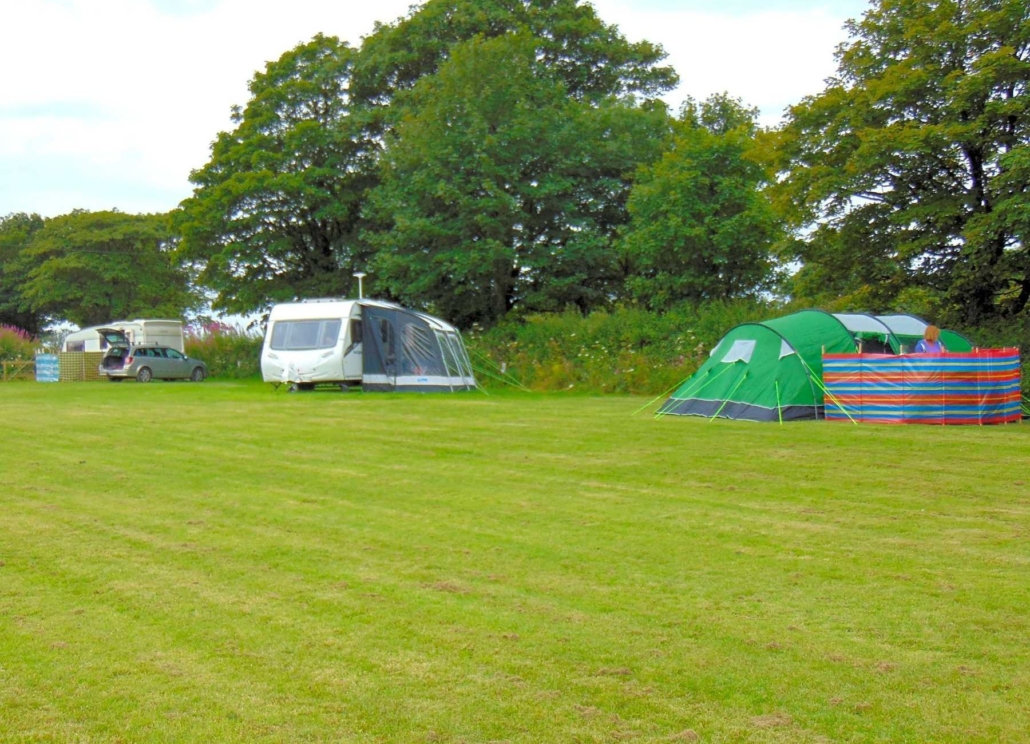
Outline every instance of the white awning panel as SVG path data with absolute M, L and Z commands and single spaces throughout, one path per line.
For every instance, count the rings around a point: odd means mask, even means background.
M 925 330 L 927 324 L 915 317 L 908 315 L 885 315 L 876 317 L 891 329 L 890 330 L 896 334 L 908 336 L 922 336 Z
M 865 332 L 881 334 L 887 336 L 890 332 L 890 328 L 880 320 L 872 316 L 860 314 L 842 314 L 833 314 L 850 332 L 854 333 Z

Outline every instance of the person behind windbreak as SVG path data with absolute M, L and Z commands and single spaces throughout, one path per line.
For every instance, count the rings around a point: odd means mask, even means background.
M 938 354 L 945 353 L 946 349 L 940 341 L 940 329 L 933 325 L 928 325 L 924 331 L 924 338 L 917 343 L 915 347 L 915 353 L 934 354 Z

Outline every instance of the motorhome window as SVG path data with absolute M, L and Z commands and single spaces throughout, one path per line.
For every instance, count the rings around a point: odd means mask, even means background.
M 350 342 L 353 346 L 362 342 L 362 333 L 363 325 L 361 319 L 357 318 L 350 321 Z
M 307 350 L 331 348 L 337 344 L 342 323 L 341 319 L 324 319 L 320 320 L 278 321 L 274 323 L 272 331 L 271 348 L 278 351 Z
M 67 351 L 72 352 L 85 352 L 85 342 L 68 342 L 67 347 Z

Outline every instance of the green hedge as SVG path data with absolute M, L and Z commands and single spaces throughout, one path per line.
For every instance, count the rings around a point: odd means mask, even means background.
M 226 379 L 242 379 L 260 376 L 260 359 L 263 337 L 259 334 L 223 324 L 214 323 L 188 335 L 185 344 L 186 355 L 200 359 L 207 364 L 209 376 Z
M 1010 319 L 995 319 L 976 327 L 964 327 L 960 329 L 976 346 L 990 348 L 1019 347 L 1021 355 L 1021 380 L 1023 395 L 1030 400 L 1030 316 L 1024 315 Z
M 600 393 L 623 393 L 658 394 L 672 387 L 693 373 L 728 329 L 742 322 L 770 317 L 780 312 L 776 307 L 760 303 L 741 301 L 680 307 L 662 314 L 631 308 L 621 308 L 608 312 L 595 312 L 586 317 L 574 311 L 559 314 L 530 316 L 520 321 L 505 322 L 487 331 L 466 333 L 466 339 L 477 374 L 487 387 L 500 385 L 501 372 L 528 388 L 541 391 L 567 390 Z

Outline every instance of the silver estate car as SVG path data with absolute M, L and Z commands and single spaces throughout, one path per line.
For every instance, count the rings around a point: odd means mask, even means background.
M 105 376 L 114 383 L 130 377 L 143 383 L 156 379 L 188 379 L 194 382 L 201 382 L 207 377 L 207 368 L 204 362 L 187 356 L 175 349 L 163 346 L 150 345 L 142 346 L 124 346 L 118 345 L 110 348 L 105 355 L 98 370 L 101 377 Z

